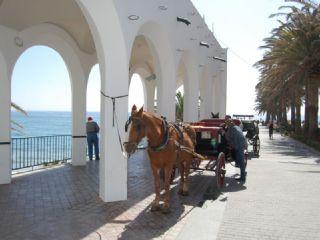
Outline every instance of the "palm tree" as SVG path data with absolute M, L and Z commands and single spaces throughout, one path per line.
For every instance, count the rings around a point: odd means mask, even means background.
M 177 121 L 181 121 L 182 123 L 183 119 L 183 115 L 184 97 L 183 95 L 180 91 L 176 93 L 176 119 Z
M 281 7 L 280 9 L 289 9 L 290 13 L 280 13 L 272 16 L 286 15 L 286 22 L 280 22 L 280 26 L 273 30 L 271 37 L 265 39 L 265 45 L 261 47 L 266 50 L 263 59 L 256 64 L 261 73 L 261 77 L 260 81 L 264 81 L 264 85 L 267 90 L 265 94 L 267 94 L 274 99 L 278 98 L 278 105 L 282 110 L 277 110 L 282 113 L 279 117 L 286 117 L 285 110 L 290 105 L 290 101 L 295 103 L 297 111 L 301 103 L 301 89 L 305 88 L 305 102 L 306 128 L 309 136 L 314 136 L 318 128 L 318 88 L 320 81 L 320 11 L 320 5 L 312 1 L 300 0 L 288 0 L 288 2 L 297 3 L 301 4 L 301 9 L 294 6 Z M 261 95 L 261 91 L 256 93 Z

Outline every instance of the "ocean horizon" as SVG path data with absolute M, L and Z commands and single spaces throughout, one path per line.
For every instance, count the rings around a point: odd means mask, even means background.
M 11 137 L 15 138 L 18 137 L 32 137 L 41 136 L 64 135 L 71 135 L 72 131 L 72 116 L 70 111 L 27 111 L 28 117 L 14 110 L 11 113 L 11 119 L 15 122 L 24 127 L 20 128 L 12 124 L 12 126 L 15 128 L 20 130 L 18 131 L 11 130 Z M 100 125 L 100 112 L 87 112 L 87 116 L 91 116 Z M 258 115 L 256 119 L 259 119 Z M 303 115 L 302 118 L 303 121 Z M 320 115 L 319 118 L 320 121 Z
M 11 130 L 11 137 L 15 138 L 18 137 L 32 137 L 41 136 L 64 135 L 71 135 L 72 131 L 72 117 L 71 112 L 67 111 L 27 111 L 28 117 L 16 111 L 11 111 L 11 119 L 15 122 L 24 127 L 22 128 L 16 127 L 13 123 L 12 126 L 20 131 Z M 87 116 L 91 116 L 100 125 L 100 112 L 87 112 Z

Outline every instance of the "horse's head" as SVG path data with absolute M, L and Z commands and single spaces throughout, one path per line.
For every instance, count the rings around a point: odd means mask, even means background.
M 124 142 L 124 146 L 125 150 L 128 154 L 133 154 L 136 150 L 140 141 L 146 136 L 145 125 L 144 121 L 143 120 L 143 108 L 142 106 L 138 112 L 135 104 L 132 108 L 132 110 L 131 115 L 129 119 L 126 123 L 125 128 L 126 132 L 129 132 L 128 137 L 128 141 Z

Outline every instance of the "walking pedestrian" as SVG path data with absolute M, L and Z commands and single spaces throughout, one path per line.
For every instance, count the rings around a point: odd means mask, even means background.
M 93 149 L 94 147 L 95 159 L 96 160 L 100 160 L 99 151 L 99 141 L 98 134 L 100 129 L 98 125 L 93 119 L 92 117 L 88 117 L 88 120 L 86 124 L 87 142 L 88 146 L 89 160 L 92 161 L 93 159 Z
M 240 177 L 235 179 L 243 183 L 245 183 L 246 179 L 246 175 L 244 159 L 244 151 L 247 147 L 247 143 L 242 131 L 240 127 L 235 125 L 233 121 L 231 119 L 227 119 L 226 122 L 227 128 L 228 126 L 228 130 L 226 133 L 228 142 L 235 154 L 235 160 L 236 164 L 240 167 Z
M 274 128 L 273 121 L 270 121 L 269 126 L 269 138 L 270 140 L 273 139 L 273 132 Z

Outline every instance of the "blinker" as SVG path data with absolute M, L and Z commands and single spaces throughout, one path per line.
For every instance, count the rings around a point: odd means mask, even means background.
M 125 127 L 125 132 L 129 131 L 128 130 L 128 128 L 132 121 L 132 119 L 130 116 L 129 118 L 126 122 Z

